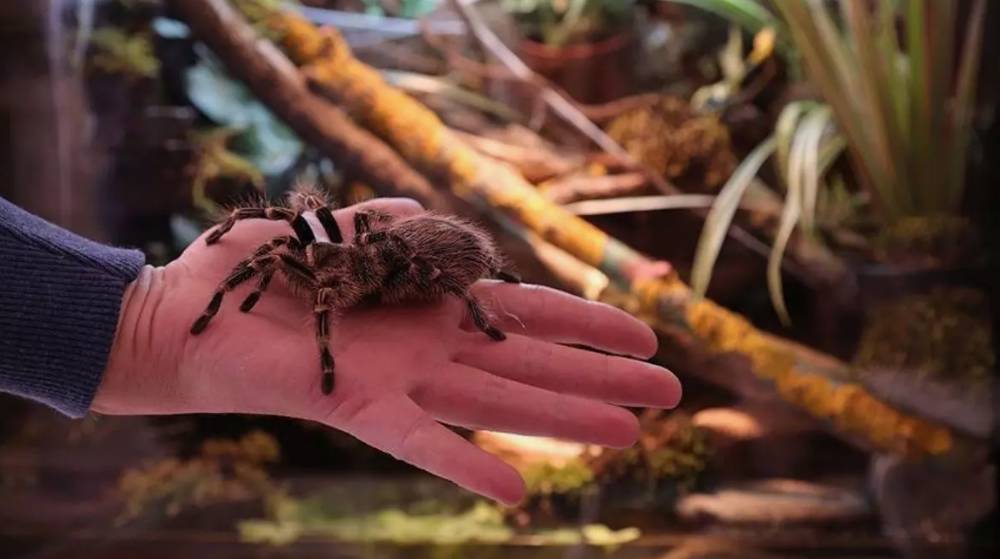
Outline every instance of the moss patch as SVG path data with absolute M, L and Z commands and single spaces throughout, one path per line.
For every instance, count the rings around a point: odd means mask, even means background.
M 978 236 L 972 224 L 965 218 L 957 216 L 941 215 L 937 216 L 914 216 L 904 217 L 880 231 L 873 242 L 877 258 L 899 264 L 916 264 L 942 266 L 952 266 L 968 262 L 978 252 L 979 242 Z
M 627 112 L 618 117 L 608 125 L 608 134 L 617 141 L 634 157 L 665 177 L 676 182 L 686 189 L 698 191 L 714 191 L 730 176 L 736 165 L 736 159 L 731 149 L 729 131 L 715 117 L 697 115 L 686 101 L 675 97 L 665 96 L 659 103 Z
M 873 315 L 863 334 L 855 359 L 855 365 L 861 368 L 889 368 L 897 370 L 913 370 L 917 375 L 979 383 L 988 382 L 995 360 L 992 344 L 992 328 L 987 297 L 980 291 L 961 288 L 938 288 L 926 294 L 905 297 L 881 307 Z

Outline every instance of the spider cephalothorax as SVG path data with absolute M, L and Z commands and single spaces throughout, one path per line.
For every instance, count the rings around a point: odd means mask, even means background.
M 329 349 L 330 318 L 345 310 L 364 304 L 378 303 L 435 302 L 450 294 L 463 299 L 476 326 L 496 341 L 506 336 L 490 323 L 487 315 L 468 290 L 475 281 L 489 277 L 518 281 L 502 270 L 502 260 L 490 238 L 474 225 L 454 217 L 427 213 L 399 218 L 379 212 L 359 211 L 354 216 L 355 236 L 351 243 L 344 244 L 326 197 L 310 186 L 301 186 L 291 193 L 288 206 L 253 205 L 235 209 L 206 239 L 207 245 L 217 243 L 238 220 L 256 218 L 288 221 L 296 234 L 277 237 L 259 247 L 252 255 L 240 262 L 218 287 L 206 309 L 190 328 L 193 335 L 201 333 L 219 310 L 225 293 L 256 277 L 256 287 L 240 305 L 241 312 L 249 312 L 267 288 L 276 272 L 280 272 L 293 292 L 310 300 L 315 310 L 316 332 L 323 375 L 322 390 L 329 395 L 334 386 L 334 359 Z

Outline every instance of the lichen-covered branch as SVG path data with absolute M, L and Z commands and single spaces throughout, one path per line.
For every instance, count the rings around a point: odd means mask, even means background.
M 408 163 L 429 176 L 445 179 L 455 194 L 472 202 L 483 202 L 518 221 L 546 241 L 607 274 L 625 296 L 622 304 L 669 336 L 696 339 L 716 352 L 737 352 L 746 356 L 755 375 L 772 383 L 782 397 L 826 421 L 849 440 L 861 440 L 869 448 L 915 455 L 946 454 L 956 446 L 956 435 L 946 427 L 903 412 L 874 397 L 858 384 L 847 380 L 846 364 L 800 345 L 757 330 L 746 319 L 710 301 L 696 298 L 666 263 L 651 260 L 545 198 L 515 170 L 472 149 L 448 130 L 435 114 L 414 99 L 386 84 L 377 71 L 358 61 L 335 29 L 319 28 L 293 12 L 271 11 L 258 22 L 280 39 L 282 48 L 310 79 L 313 85 L 349 111 L 357 120 L 395 148 Z M 172 0 L 172 4 L 188 4 L 191 19 L 205 18 L 225 7 L 225 0 Z

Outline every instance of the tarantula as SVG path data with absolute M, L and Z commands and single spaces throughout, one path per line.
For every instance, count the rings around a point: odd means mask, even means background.
M 257 218 L 288 221 L 295 235 L 279 236 L 262 245 L 249 257 L 240 262 L 220 284 L 206 308 L 191 327 L 190 334 L 199 335 L 219 310 L 225 294 L 253 278 L 258 277 L 256 286 L 238 308 L 249 313 L 269 286 L 276 272 L 281 272 L 293 292 L 313 302 L 322 374 L 322 389 L 325 394 L 333 392 L 335 361 L 329 348 L 330 316 L 364 304 L 419 302 L 435 302 L 450 294 L 464 300 L 474 324 L 491 338 L 498 341 L 505 339 L 505 334 L 491 324 L 487 314 L 468 290 L 474 282 L 486 276 L 518 283 L 515 276 L 503 270 L 501 257 L 488 235 L 473 225 L 454 217 L 427 213 L 400 218 L 376 211 L 359 211 L 354 215 L 355 235 L 351 244 L 344 243 L 327 197 L 311 186 L 297 187 L 289 196 L 287 206 L 260 204 L 236 208 L 205 240 L 208 245 L 216 244 L 239 220 Z

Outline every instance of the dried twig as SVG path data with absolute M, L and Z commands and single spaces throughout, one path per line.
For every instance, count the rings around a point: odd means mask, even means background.
M 581 158 L 565 157 L 548 148 L 540 146 L 524 147 L 512 144 L 495 139 L 460 131 L 453 130 L 454 134 L 481 152 L 494 158 L 502 160 L 518 168 L 527 179 L 535 183 L 552 177 L 569 173 L 580 166 Z
M 566 204 L 583 200 L 589 200 L 605 198 L 611 198 L 631 195 L 648 188 L 649 184 L 644 174 L 635 172 L 622 174 L 595 176 L 576 174 L 552 180 L 540 185 L 539 189 L 546 198 L 558 204 Z

